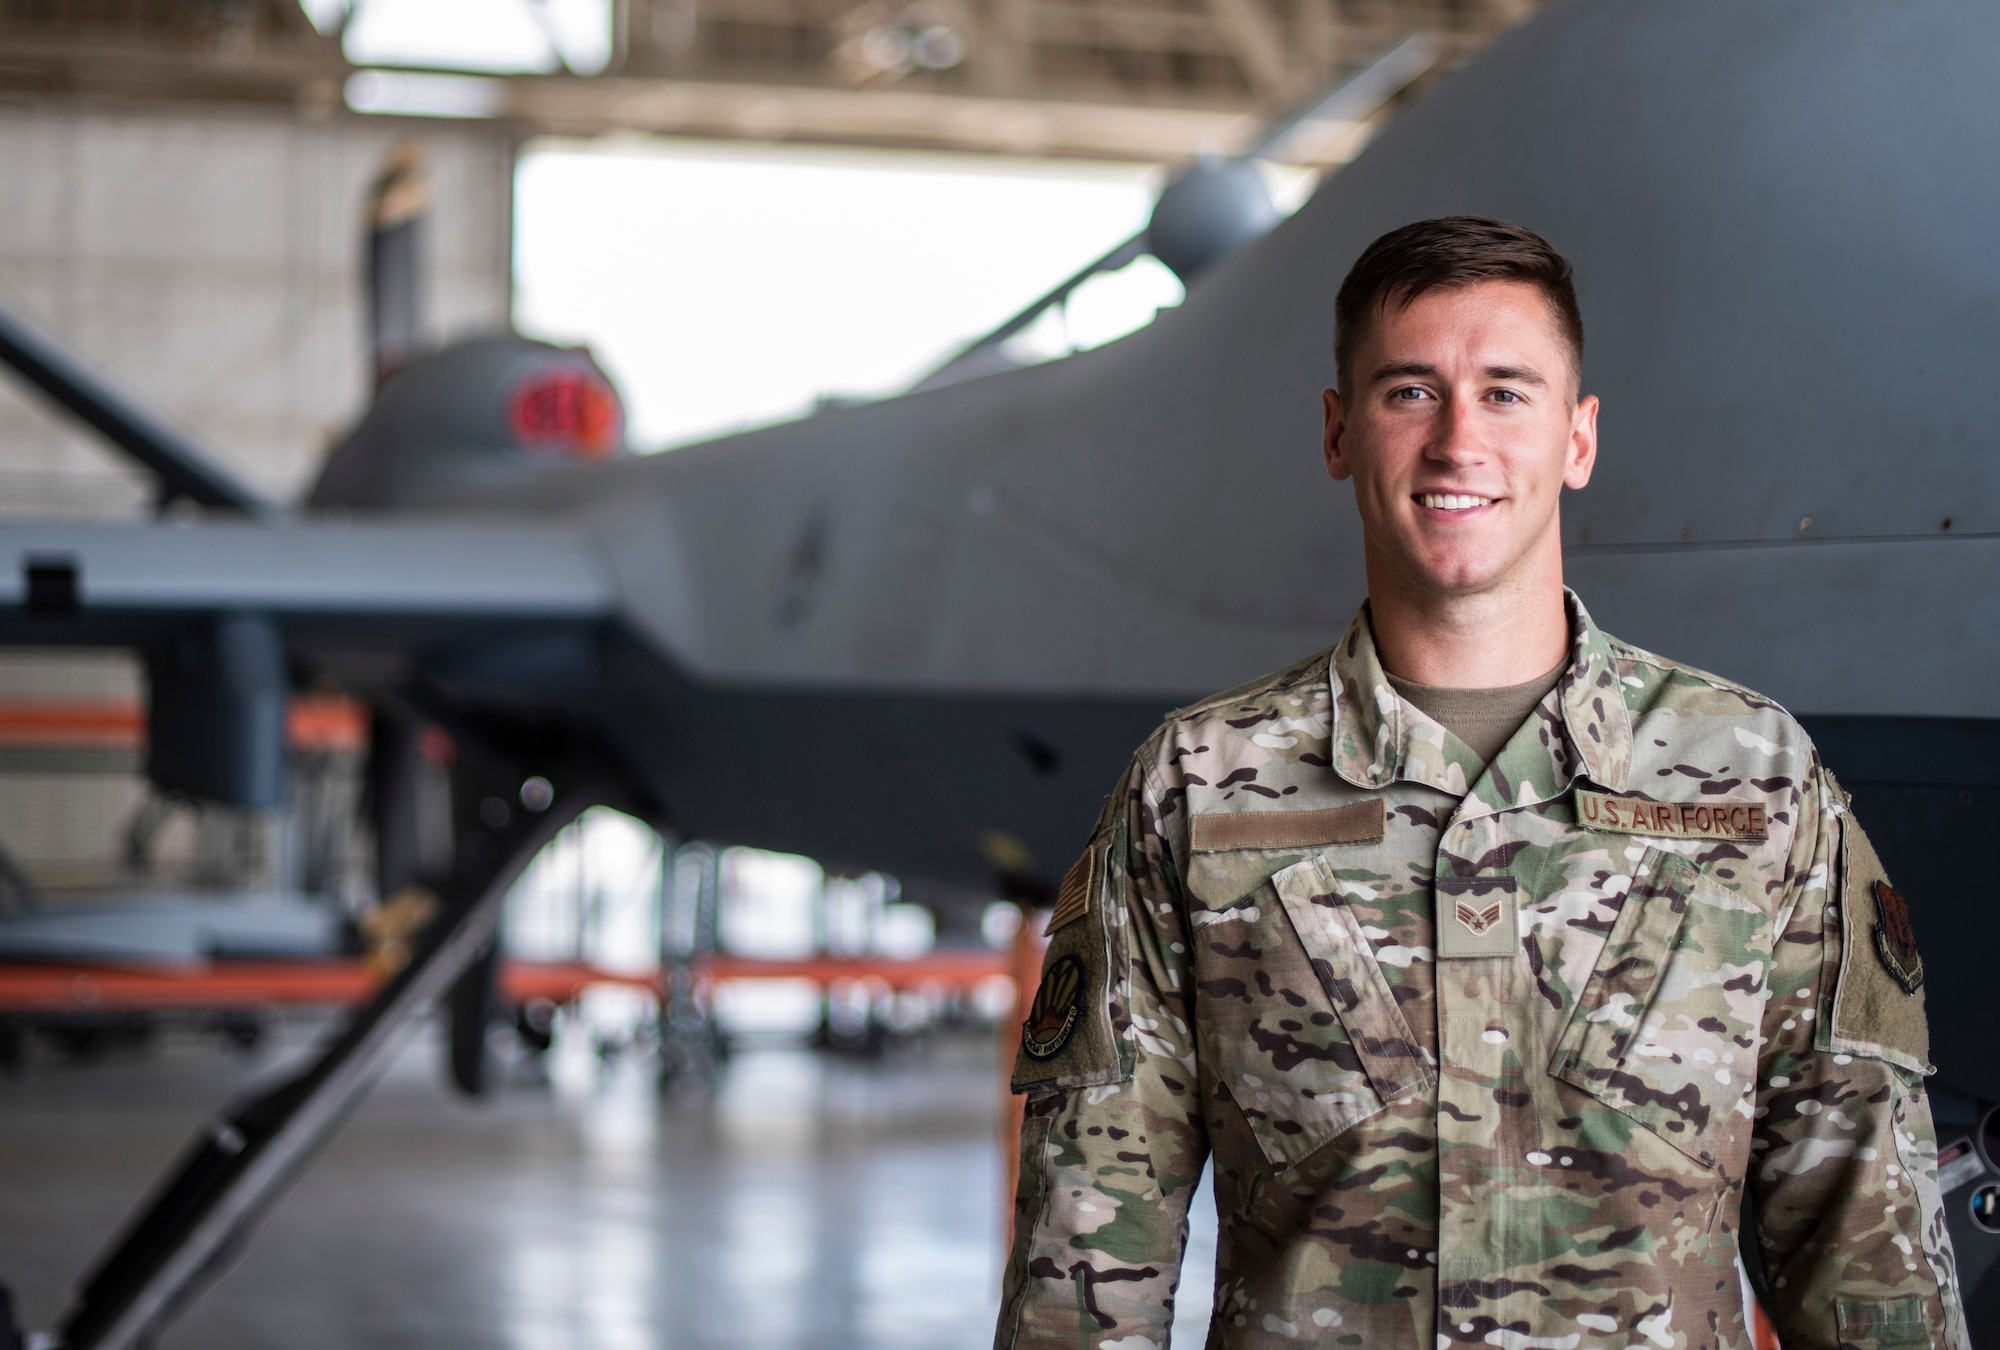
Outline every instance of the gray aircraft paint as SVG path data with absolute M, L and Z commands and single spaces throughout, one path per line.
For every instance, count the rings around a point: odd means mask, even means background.
M 1379 232 L 1415 218 L 1470 210 L 1530 223 L 1577 260 L 1589 338 L 1586 386 L 1604 398 L 1603 450 L 1594 484 L 1565 503 L 1570 577 L 1612 630 L 1760 686 L 1802 711 L 2000 716 L 1989 587 L 1999 518 L 1989 429 L 2000 422 L 2000 263 L 1987 239 L 2000 197 L 2000 125 L 1984 113 L 1988 55 L 2000 48 L 2000 10 L 1962 4 L 1608 3 L 1562 7 L 1502 41 L 1407 114 L 1272 236 L 1198 280 L 1185 304 L 1125 341 L 1059 362 L 599 470 L 572 471 L 516 490 L 512 502 L 572 516 L 603 541 L 635 627 L 686 669 L 707 678 L 846 686 L 1185 695 L 1234 682 L 1331 640 L 1363 594 L 1357 531 L 1346 489 L 1326 483 L 1318 458 L 1318 389 L 1330 380 L 1330 300 L 1349 262 Z M 1947 630 L 1953 659 L 1913 673 L 1901 654 L 1937 650 Z

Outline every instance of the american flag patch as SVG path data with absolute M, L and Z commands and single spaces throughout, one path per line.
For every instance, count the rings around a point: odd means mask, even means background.
M 1101 850 L 1094 841 L 1066 874 L 1059 890 L 1055 908 L 1044 931 L 1045 936 L 1086 915 L 1100 878 Z

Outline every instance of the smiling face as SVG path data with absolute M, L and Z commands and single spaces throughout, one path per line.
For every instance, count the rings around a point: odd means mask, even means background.
M 1423 604 L 1502 590 L 1562 585 L 1558 502 L 1562 487 L 1583 488 L 1596 458 L 1596 398 L 1577 399 L 1573 357 L 1540 289 L 1525 282 L 1488 281 L 1426 292 L 1404 307 L 1395 296 L 1378 312 L 1352 355 L 1345 393 L 1326 390 L 1325 460 L 1330 477 L 1353 480 L 1367 548 L 1371 594 L 1386 585 Z

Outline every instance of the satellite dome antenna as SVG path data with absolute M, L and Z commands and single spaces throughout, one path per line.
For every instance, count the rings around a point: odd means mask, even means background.
M 1171 179 L 1157 199 L 1145 233 L 1149 251 L 1186 283 L 1216 262 L 1263 235 L 1277 224 L 1281 216 L 1255 164 L 1246 158 L 1227 159 L 1205 153 Z
M 1251 145 L 1233 156 L 1200 155 L 1171 179 L 1158 198 L 1147 228 L 1124 241 L 943 362 L 913 387 L 922 390 L 1008 369 L 1020 364 L 1003 353 L 1003 345 L 1097 274 L 1117 271 L 1150 252 L 1185 283 L 1269 231 L 1282 219 L 1254 162 L 1269 155 L 1312 122 L 1361 122 L 1435 66 L 1444 52 L 1439 42 L 1425 34 L 1415 34 L 1399 42 L 1374 61 L 1266 125 Z

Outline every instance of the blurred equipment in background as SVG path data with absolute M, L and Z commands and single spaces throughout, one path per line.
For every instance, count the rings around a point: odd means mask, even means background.
M 950 71 L 964 63 L 969 49 L 958 14 L 959 6 L 918 3 L 890 6 L 870 0 L 840 18 L 836 31 L 842 36 L 827 61 L 849 85 L 864 86 L 898 81 L 914 73 Z
M 376 384 L 380 386 L 431 343 L 428 308 L 429 287 L 424 283 L 424 256 L 430 246 L 428 225 L 431 188 L 424 171 L 424 150 L 419 142 L 407 142 L 394 150 L 371 194 L 370 227 L 367 237 L 368 319 Z
M 419 143 L 397 147 L 371 193 L 367 235 L 368 341 L 379 388 L 364 415 L 333 448 L 306 499 L 307 508 L 369 510 L 447 505 L 467 489 L 512 485 L 564 462 L 595 462 L 626 454 L 623 415 L 617 392 L 587 350 L 561 348 L 506 332 L 469 338 L 436 350 L 427 316 L 432 286 L 428 223 L 431 192 Z

